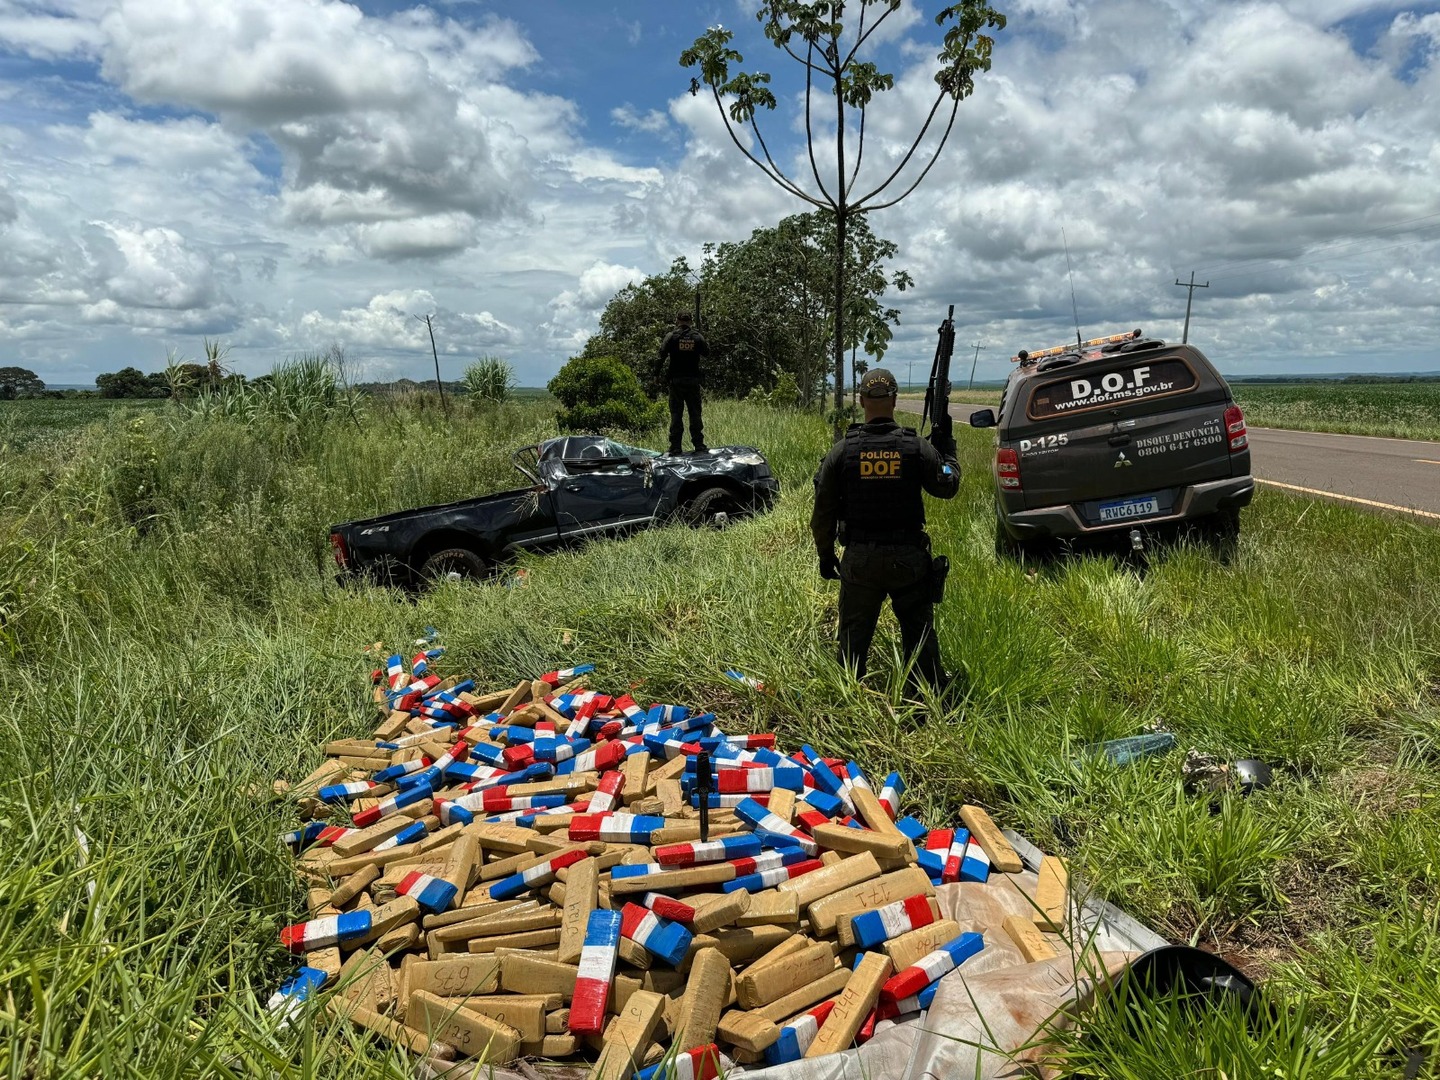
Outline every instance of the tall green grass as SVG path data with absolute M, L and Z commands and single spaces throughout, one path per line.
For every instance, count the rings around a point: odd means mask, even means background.
M 897 630 L 886 615 L 868 682 L 857 685 L 833 660 L 836 588 L 817 577 L 809 534 L 810 477 L 829 440 L 820 418 L 722 402 L 706 407 L 714 441 L 764 448 L 784 486 L 777 511 L 719 534 L 671 528 L 525 562 L 526 577 L 444 585 L 418 597 L 334 583 L 325 536 L 330 523 L 512 485 L 509 450 L 553 432 L 552 407 L 514 403 L 443 415 L 436 401 L 374 401 L 357 418 L 195 415 L 174 408 L 125 417 L 0 459 L 0 809 L 6 856 L 0 871 L 0 1075 L 400 1075 L 401 1058 L 346 1031 L 308 1025 L 276 1032 L 260 1006 L 288 968 L 275 934 L 304 904 L 275 836 L 294 822 L 268 783 L 308 772 L 325 737 L 368 731 L 364 647 L 377 640 L 402 648 L 427 624 L 442 629 L 446 670 L 498 685 L 567 662 L 595 661 L 603 684 L 639 682 L 642 695 L 710 706 L 732 730 L 769 730 L 907 777 L 907 806 L 938 827 L 975 800 L 1049 849 L 1064 853 L 1089 885 L 1173 937 L 1202 943 L 1272 977 L 1295 1022 L 1254 1036 L 1258 1049 L 1221 1055 L 1159 1016 L 1166 1045 L 1144 1051 L 1173 1075 L 1287 1060 L 1300 1041 L 1317 1039 L 1335 1053 L 1278 1075 L 1329 1076 L 1359 1059 L 1371 1076 L 1399 1076 L 1398 1051 L 1433 1042 L 1440 1020 L 1432 961 L 1440 945 L 1440 801 L 1433 796 L 1440 767 L 1440 533 L 1405 522 L 1262 492 L 1228 566 L 1206 548 L 1181 543 L 1140 568 L 1096 552 L 1034 572 L 993 557 L 987 437 L 962 429 L 960 497 L 929 507 L 934 540 L 954 566 L 938 629 L 949 665 L 968 671 L 969 698 L 953 709 L 901 698 Z M 1264 757 L 1278 767 L 1272 789 L 1211 807 L 1179 786 L 1179 753 L 1116 768 L 1086 748 L 1160 720 L 1178 735 L 1182 749 Z M 1139 1076 L 1114 1054 L 1075 1054 L 1066 1068 L 1085 1076 Z M 764 678 L 772 693 L 752 694 L 723 677 L 732 665 Z M 1235 1020 L 1209 1020 L 1219 1041 Z

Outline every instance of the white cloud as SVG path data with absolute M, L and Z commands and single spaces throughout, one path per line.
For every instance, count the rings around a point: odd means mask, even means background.
M 650 134 L 659 134 L 668 131 L 670 127 L 670 120 L 666 113 L 659 109 L 651 109 L 642 113 L 629 103 L 611 110 L 610 115 L 612 122 L 622 128 Z
M 473 5 L 422 5 L 380 16 L 337 0 L 0 0 L 0 50 L 32 67 L 0 88 L 0 349 L 76 372 L 119 355 L 133 338 L 150 358 L 220 328 L 242 366 L 260 371 L 284 351 L 350 343 L 367 362 L 418 375 L 429 361 L 418 314 L 434 312 L 442 359 L 503 350 L 528 384 L 543 382 L 589 335 L 613 292 L 711 241 L 737 240 L 807 206 L 766 179 L 736 148 L 708 94 L 650 100 L 639 85 L 566 82 L 574 58 L 520 20 L 476 13 Z M 1212 287 L 1196 296 L 1194 331 L 1240 365 L 1347 352 L 1357 365 L 1389 350 L 1398 365 L 1440 367 L 1436 339 L 1440 221 L 1440 16 L 1409 5 L 1353 0 L 1019 0 L 938 164 L 914 196 L 870 219 L 875 232 L 896 241 L 917 288 L 894 299 L 905 319 L 888 360 L 930 356 L 937 311 L 953 301 L 968 340 L 988 342 L 980 373 L 1021 346 L 1052 343 L 1072 334 L 1063 227 L 1085 329 L 1140 325 L 1178 331 L 1185 294 L 1172 283 L 1195 269 Z M 888 30 L 895 89 L 878 97 L 867 124 L 863 185 L 895 167 L 933 99 L 934 23 L 907 4 Z M 788 99 L 764 127 L 778 160 L 796 177 L 809 177 Z M 743 2 L 728 17 L 747 56 L 780 69 Z M 1335 20 L 1359 16 L 1378 38 L 1362 52 Z M 656 46 L 648 27 L 633 63 L 653 65 Z M 607 23 L 622 50 L 628 8 Z
M 106 38 L 102 72 L 135 100 L 199 109 L 264 134 L 281 150 L 285 162 L 284 209 L 297 223 L 392 220 L 458 211 L 485 220 L 520 213 L 534 153 L 560 142 L 573 116 L 570 104 L 544 95 L 519 95 L 495 83 L 497 77 L 533 62 L 537 54 L 512 23 L 494 18 L 469 28 L 420 9 L 387 19 L 366 17 L 358 8 L 331 0 L 235 0 L 219 5 L 199 0 L 179 0 L 160 6 L 145 0 L 120 0 L 101 22 Z
M 334 340 L 361 349 L 413 350 L 429 352 L 429 338 L 422 316 L 431 315 L 439 350 L 446 354 L 475 354 L 496 346 L 513 344 L 521 340 L 520 332 L 487 311 L 468 313 L 450 311 L 443 308 L 429 291 L 421 289 L 393 291 L 373 296 L 364 307 L 348 307 L 332 315 L 317 310 L 304 313 L 296 322 L 291 336 L 303 348 L 316 348 Z
M 389 221 L 363 225 L 358 228 L 359 246 L 364 255 L 385 260 L 429 258 L 461 252 L 474 244 L 478 230 L 474 219 L 462 213 L 448 213 L 397 221 Z
M 579 274 L 576 288 L 563 290 L 549 301 L 551 317 L 542 328 L 550 340 L 567 349 L 577 350 L 582 347 L 597 323 L 600 314 L 606 304 L 615 294 L 626 286 L 643 280 L 647 274 L 637 267 L 612 264 L 597 260 Z
M 209 259 L 189 246 L 184 238 L 171 229 L 161 227 L 141 228 L 100 221 L 90 223 L 109 241 L 108 247 L 100 236 L 91 248 L 107 300 L 132 307 L 159 308 L 182 311 L 203 307 L 219 298 Z
M 469 330 L 465 340 L 469 346 L 463 351 L 474 352 L 505 346 L 513 346 L 521 342 L 523 336 L 518 329 L 505 323 L 486 310 L 478 313 L 466 313 L 458 315 L 458 320 Z M 449 351 L 460 351 L 459 346 L 450 346 Z
M 652 185 L 660 183 L 664 177 L 661 170 L 653 167 L 630 167 L 618 162 L 607 153 L 599 153 L 592 151 L 581 151 L 570 155 L 565 162 L 570 172 L 577 180 L 618 181 L 622 183 L 636 185 Z
M 32 11 L 6 3 L 0 5 L 0 43 L 14 51 L 37 57 L 57 59 L 78 55 L 92 56 L 97 55 L 103 36 L 93 20 L 77 17 L 78 12 Z
M 367 21 L 358 8 L 328 0 L 232 0 L 220 5 L 198 0 L 170 0 L 162 5 L 143 0 L 121 0 L 100 22 L 107 39 L 102 73 L 137 100 L 180 103 L 223 115 L 238 115 L 264 126 L 345 113 L 353 109 L 401 108 L 418 104 L 428 78 L 424 59 L 413 52 L 395 47 L 380 27 Z

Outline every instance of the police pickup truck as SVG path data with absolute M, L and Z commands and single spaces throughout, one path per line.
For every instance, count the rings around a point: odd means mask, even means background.
M 1238 536 L 1240 508 L 1250 503 L 1254 490 L 1245 420 L 1224 379 L 1198 347 L 1144 337 L 1139 330 L 1016 355 L 999 407 L 972 413 L 971 426 L 996 428 L 994 474 L 998 549 L 1017 555 L 1053 539 L 1128 533 L 1133 547 L 1141 548 L 1146 531 L 1163 524 L 1193 522 L 1225 540 Z
M 511 461 L 530 486 L 444 505 L 425 507 L 332 526 L 330 546 L 342 574 L 408 584 L 452 577 L 482 577 L 521 550 L 543 551 L 678 520 L 696 526 L 717 526 L 772 507 L 780 488 L 762 454 L 748 446 L 722 447 L 690 455 L 664 455 L 595 435 L 571 435 L 516 449 Z

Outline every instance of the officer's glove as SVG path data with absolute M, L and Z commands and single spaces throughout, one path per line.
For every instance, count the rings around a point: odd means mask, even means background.
M 833 551 L 820 556 L 819 565 L 819 573 L 823 580 L 840 580 L 839 561 Z

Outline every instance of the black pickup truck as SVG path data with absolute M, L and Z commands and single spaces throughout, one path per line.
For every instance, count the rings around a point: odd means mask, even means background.
M 622 534 L 674 520 L 698 526 L 716 526 L 772 507 L 780 488 L 763 455 L 751 447 L 722 447 L 692 455 L 670 456 L 592 435 L 571 435 L 516 449 L 511 460 L 530 486 L 448 504 L 420 508 L 333 526 L 330 532 L 332 552 L 343 574 L 411 584 L 453 576 L 482 577 L 520 550 L 549 550 L 602 536 Z

